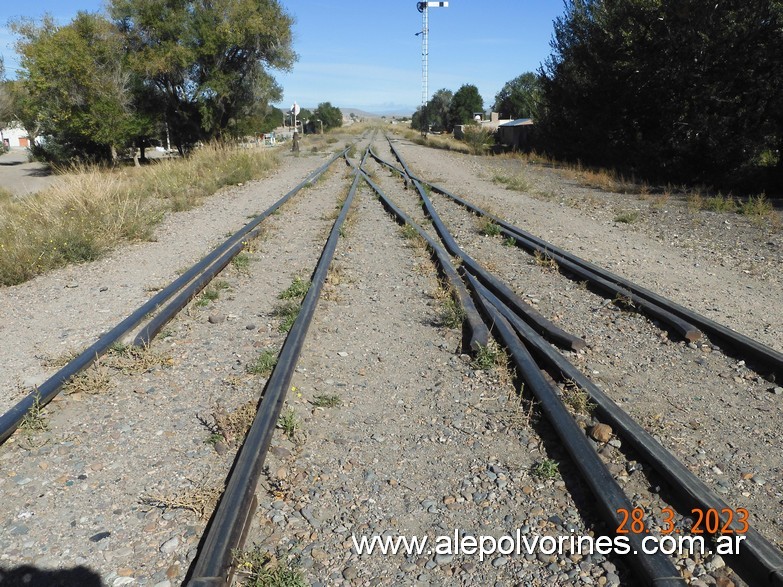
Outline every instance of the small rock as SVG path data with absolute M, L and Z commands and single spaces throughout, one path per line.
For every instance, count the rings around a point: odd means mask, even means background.
M 165 554 L 171 554 L 178 548 L 179 544 L 179 537 L 175 536 L 162 544 L 160 548 L 160 551 Z
M 437 565 L 441 566 L 446 565 L 452 562 L 455 555 L 451 554 L 440 553 L 436 555 L 434 560 Z
M 606 443 L 611 440 L 612 434 L 612 429 L 608 424 L 599 423 L 592 427 L 590 431 L 590 436 L 595 440 L 599 442 Z
M 213 314 L 208 317 L 208 322 L 212 324 L 219 324 L 223 323 L 226 319 L 226 316 L 221 314 Z
M 104 531 L 98 533 L 94 535 L 89 538 L 90 541 L 95 543 L 99 542 L 104 539 L 109 537 L 112 533 L 108 531 Z
M 358 577 L 358 572 L 356 568 L 351 566 L 347 566 L 342 573 L 344 579 L 351 581 Z

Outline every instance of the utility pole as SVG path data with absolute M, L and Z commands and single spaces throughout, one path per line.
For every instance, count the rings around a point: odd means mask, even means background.
M 433 7 L 448 7 L 448 1 L 429 1 L 425 2 L 417 2 L 417 9 L 422 15 L 422 30 L 417 35 L 422 34 L 422 135 L 426 138 L 429 128 L 426 112 L 426 105 L 428 101 L 428 34 L 428 8 Z

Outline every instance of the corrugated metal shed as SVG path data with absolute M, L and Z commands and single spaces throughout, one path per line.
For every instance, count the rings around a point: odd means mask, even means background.
M 534 124 L 533 120 L 529 118 L 522 118 L 498 125 L 497 138 L 499 143 L 514 150 L 528 150 L 530 147 L 530 133 Z

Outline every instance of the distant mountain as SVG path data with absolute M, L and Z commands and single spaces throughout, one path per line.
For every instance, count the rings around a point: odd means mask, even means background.
M 388 111 L 372 112 L 354 108 L 340 108 L 344 116 L 349 116 L 353 114 L 358 117 L 363 118 L 368 118 L 393 117 L 393 116 L 400 117 L 406 116 L 408 117 L 412 116 L 414 110 L 400 109 Z
M 384 116 L 388 118 L 395 116 L 399 118 L 406 116 L 410 118 L 415 110 L 415 108 L 396 107 L 392 106 L 389 110 L 379 110 L 376 112 L 371 112 L 357 108 L 344 108 L 337 106 L 343 114 L 343 116 L 350 116 L 352 113 L 360 118 L 380 118 Z M 302 106 L 311 112 L 317 108 L 314 106 Z M 288 107 L 276 106 L 285 112 L 288 112 Z

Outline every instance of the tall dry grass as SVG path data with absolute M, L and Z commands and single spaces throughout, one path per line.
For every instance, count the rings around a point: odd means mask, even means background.
M 92 167 L 77 167 L 63 175 L 55 185 L 37 194 L 18 199 L 0 195 L 0 285 L 18 284 L 47 271 L 67 264 L 95 260 L 122 242 L 150 239 L 155 227 L 168 211 L 180 211 L 194 207 L 221 188 L 263 176 L 278 163 L 274 152 L 220 145 L 202 147 L 186 159 L 165 160 L 145 167 L 110 170 Z

